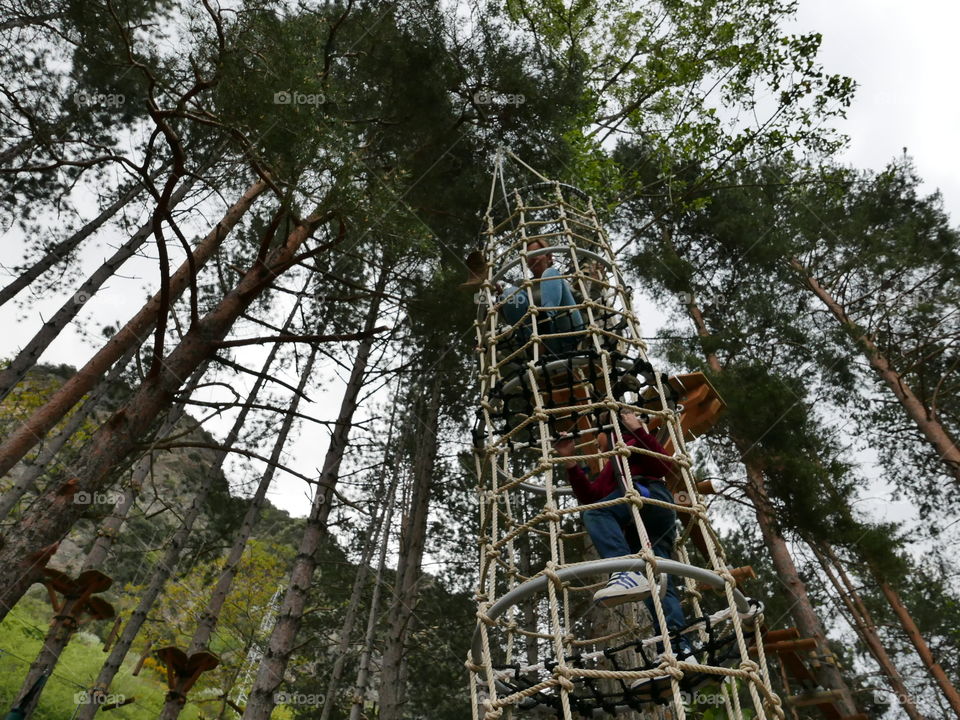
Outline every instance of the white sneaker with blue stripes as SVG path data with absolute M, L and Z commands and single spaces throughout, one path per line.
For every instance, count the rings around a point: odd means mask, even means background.
M 595 593 L 593 601 L 606 607 L 616 606 L 623 603 L 640 601 L 650 597 L 652 593 L 650 585 L 645 576 L 641 573 L 630 571 L 614 572 L 605 587 Z M 667 588 L 666 575 L 661 574 L 659 593 L 662 598 Z

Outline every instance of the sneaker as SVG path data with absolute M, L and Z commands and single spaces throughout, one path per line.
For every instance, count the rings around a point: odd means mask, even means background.
M 613 573 L 605 587 L 595 593 L 593 601 L 606 607 L 616 606 L 623 603 L 643 600 L 651 596 L 652 592 L 647 578 L 641 573 L 630 571 Z M 661 598 L 665 595 L 667 587 L 666 575 L 661 574 L 659 592 Z

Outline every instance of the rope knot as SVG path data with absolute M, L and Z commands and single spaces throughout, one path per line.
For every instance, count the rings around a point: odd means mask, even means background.
M 556 588 L 562 590 L 563 583 L 556 571 L 556 563 L 551 560 L 546 565 L 542 573 L 554 584 Z
M 678 682 L 683 679 L 685 675 L 685 671 L 676 665 L 676 661 L 675 659 L 663 669 L 663 672 L 671 677 Z
M 739 668 L 747 677 L 752 682 L 756 684 L 762 684 L 762 679 L 759 673 L 759 665 L 755 662 L 751 660 L 745 660 L 740 663 Z
M 484 720 L 498 720 L 503 714 L 503 707 L 496 707 L 490 699 L 485 699 L 482 704 L 485 710 Z
M 574 692 L 576 686 L 572 680 L 567 675 L 567 668 L 554 668 L 554 673 L 557 684 L 561 689 L 569 693 Z
M 736 580 L 732 574 L 727 568 L 717 574 L 724 580 L 725 584 L 736 587 Z

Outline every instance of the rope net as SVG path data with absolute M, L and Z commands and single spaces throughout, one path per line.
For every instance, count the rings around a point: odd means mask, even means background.
M 741 594 L 706 515 L 706 506 L 693 475 L 685 442 L 704 430 L 720 403 L 702 376 L 665 377 L 649 363 L 628 288 L 589 197 L 575 187 L 545 179 L 506 150 L 498 156 L 483 231 L 483 249 L 470 260 L 478 308 L 477 332 L 481 399 L 473 436 L 480 508 L 478 620 L 468 661 L 474 719 L 489 719 L 541 712 L 563 718 L 623 715 L 637 717 L 700 717 L 709 709 L 713 718 L 784 718 L 779 699 L 772 691 L 760 631 L 763 605 Z M 613 475 L 615 491 L 601 498 L 575 497 L 567 476 L 576 471 L 586 478 Z M 644 601 L 596 600 L 593 595 L 618 577 L 623 585 L 642 583 L 654 589 Z M 503 173 L 507 156 L 539 179 L 538 183 L 508 190 Z M 629 552 L 616 554 L 597 540 L 619 530 Z M 643 462 L 670 468 L 663 478 L 636 476 Z M 601 530 L 585 532 L 588 518 Z

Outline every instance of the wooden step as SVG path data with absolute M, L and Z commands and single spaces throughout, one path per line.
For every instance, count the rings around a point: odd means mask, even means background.
M 794 707 L 800 707 L 824 704 L 831 704 L 839 701 L 842 697 L 842 692 L 839 690 L 825 690 L 817 692 L 800 694 L 785 698 L 785 702 Z
M 707 480 L 696 482 L 696 488 L 698 493 L 702 495 L 709 495 L 716 494 L 716 491 L 711 480 Z
M 817 647 L 817 641 L 812 638 L 806 638 L 769 643 L 765 642 L 763 646 L 765 654 L 775 654 L 794 652 L 799 652 L 807 650 L 815 650 Z M 751 655 L 757 653 L 756 645 L 750 648 Z
M 791 628 L 780 629 L 768 631 L 763 637 L 764 643 L 770 643 L 801 638 L 798 628 L 793 627 Z
M 738 568 L 730 569 L 730 573 L 733 577 L 738 587 L 746 580 L 756 578 L 756 574 L 752 566 L 744 566 Z M 697 587 L 698 591 L 703 592 L 714 588 L 703 583 L 698 583 Z

